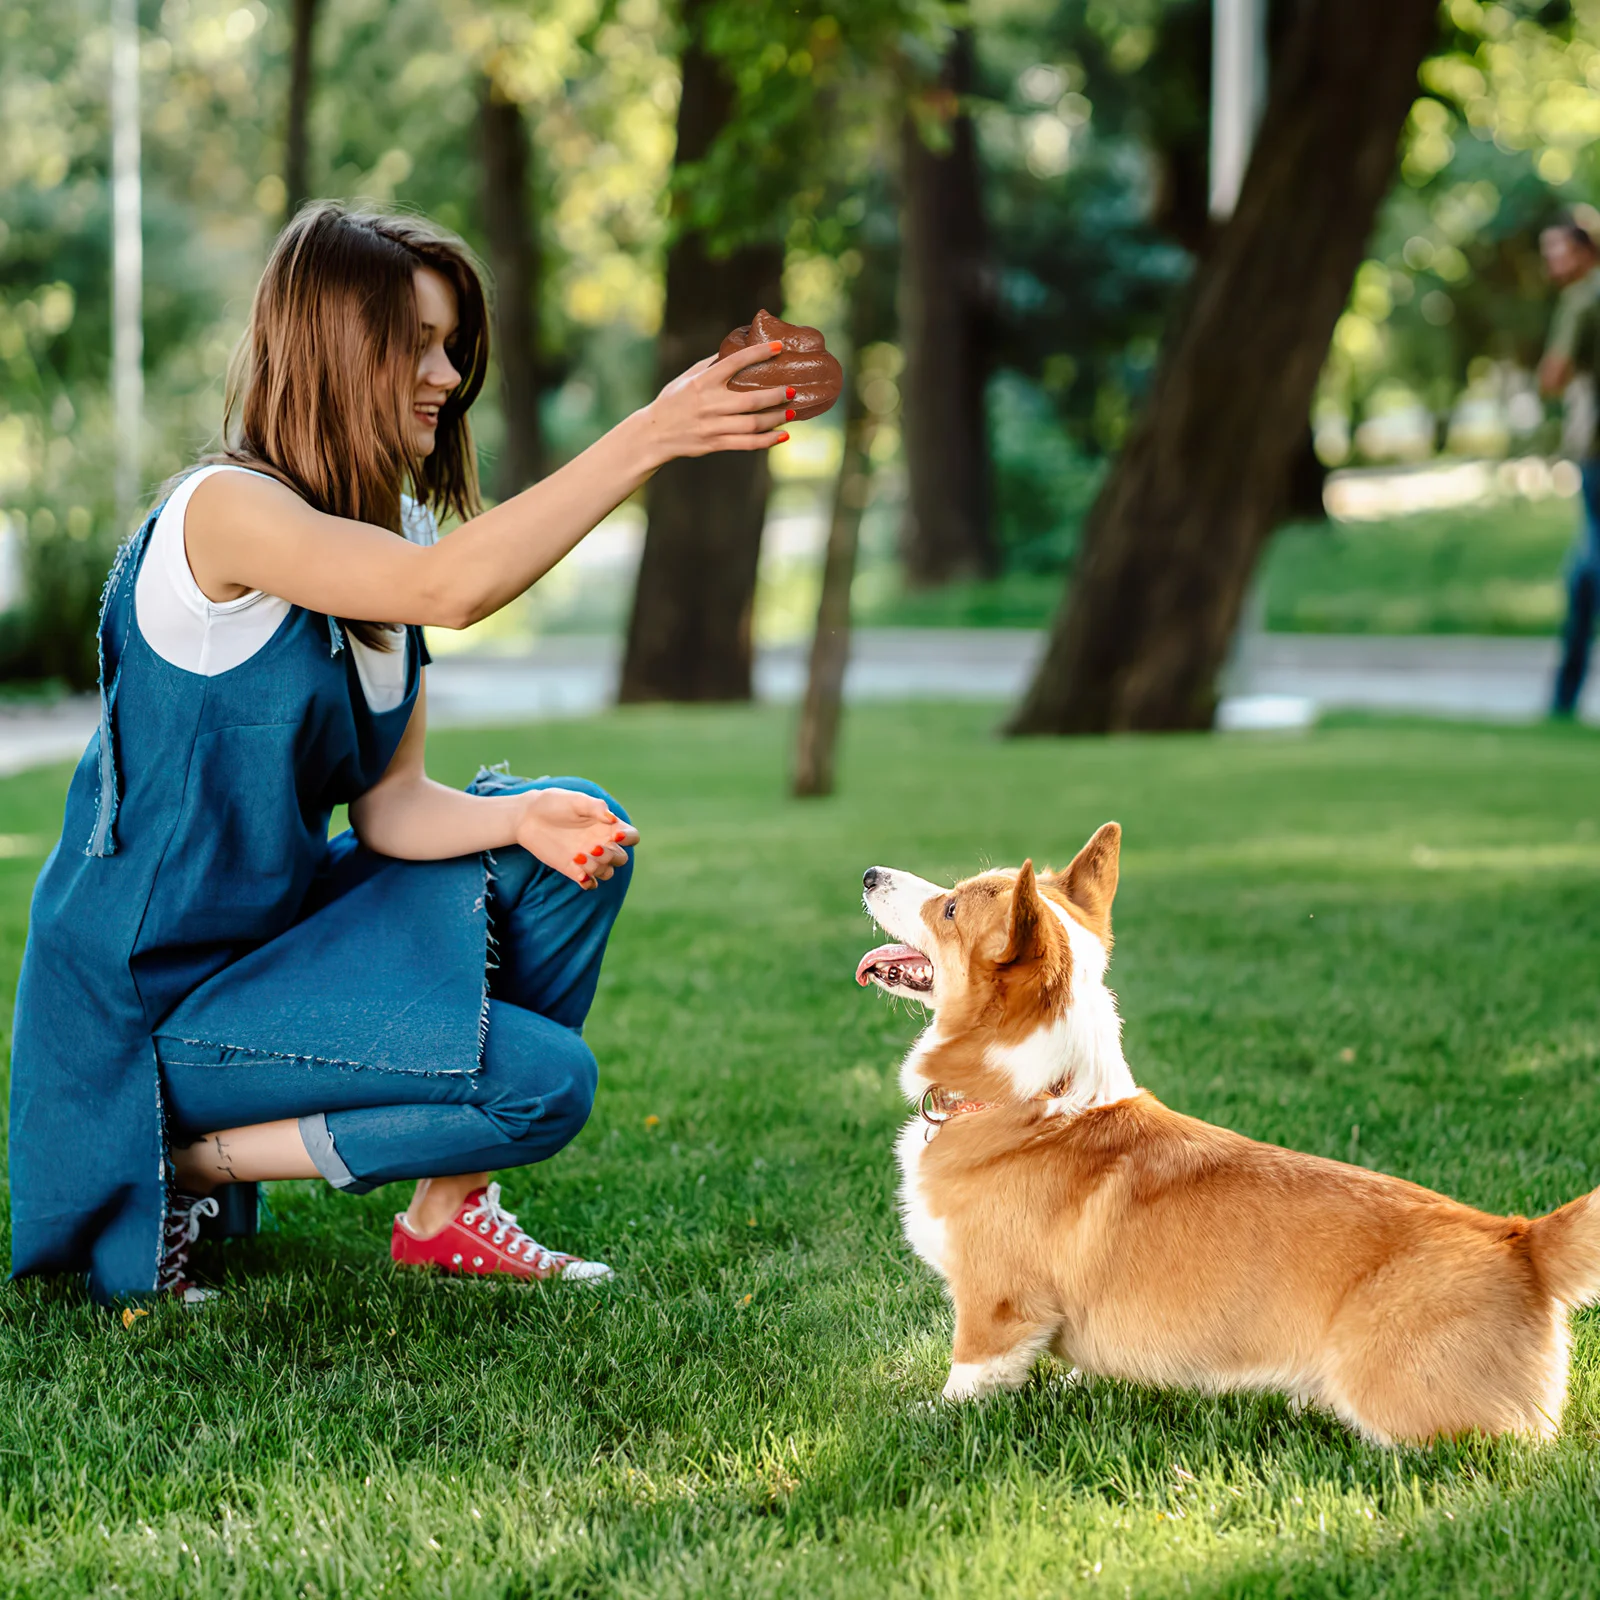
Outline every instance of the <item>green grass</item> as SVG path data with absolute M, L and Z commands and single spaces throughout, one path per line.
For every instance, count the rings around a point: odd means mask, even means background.
M 1554 498 L 1538 502 L 1520 500 L 1371 521 L 1288 526 L 1275 537 L 1262 567 L 1265 625 L 1274 632 L 1397 634 L 1550 634 L 1558 628 L 1566 607 L 1563 570 L 1579 516 L 1574 500 Z M 866 595 L 859 619 L 869 625 L 927 627 L 1046 627 L 1062 597 L 1060 576 L 1013 572 L 991 582 L 959 584 L 932 591 L 906 591 L 890 586 Z
M 893 1072 L 916 1022 L 850 979 L 870 932 L 856 902 L 861 868 L 882 861 L 941 878 L 1029 854 L 1059 863 L 1107 816 L 1128 828 L 1114 972 L 1136 1076 L 1176 1106 L 1261 1137 L 1399 1172 L 1487 1207 L 1537 1212 L 1599 1183 L 1600 744 L 1587 732 L 1347 725 L 1303 737 L 996 743 L 991 710 L 926 707 L 851 714 L 840 799 L 803 805 L 782 799 L 787 719 L 759 711 L 648 712 L 519 731 L 436 735 L 434 769 L 460 781 L 480 758 L 595 776 L 625 796 L 645 832 L 633 901 L 615 939 L 589 1034 L 603 1067 L 595 1120 L 557 1160 L 507 1177 L 508 1199 L 545 1239 L 607 1254 L 621 1279 L 606 1291 L 494 1288 L 393 1275 L 384 1251 L 395 1192 L 352 1201 L 310 1183 L 275 1186 L 276 1231 L 227 1249 L 228 1298 L 201 1317 L 165 1307 L 125 1328 L 63 1284 L 25 1283 L 0 1293 L 0 1595 L 53 1596 L 1041 1596 L 1073 1591 L 1122 1595 L 1464 1596 L 1593 1594 L 1600 1541 L 1600 1315 L 1578 1317 L 1574 1396 L 1560 1442 L 1382 1453 L 1272 1397 L 1206 1398 L 1100 1382 L 1069 1390 L 1048 1365 L 1023 1393 L 959 1411 L 938 1404 L 951 1320 L 940 1290 L 898 1237 L 889 1146 L 903 1116 Z M 30 883 L 59 811 L 62 772 L 0 781 L 0 962 L 14 984 Z
M 914 590 L 901 587 L 897 576 L 887 580 L 868 579 L 865 597 L 853 596 L 855 621 L 865 626 L 930 628 L 934 627 L 1033 628 L 1047 626 L 1063 595 L 1062 575 L 1015 571 L 992 580 L 960 582 L 934 589 Z
M 1575 500 L 1555 498 L 1536 502 L 1509 500 L 1486 506 L 1416 514 L 1387 521 L 1337 523 L 1287 528 L 1276 537 L 1264 570 L 1266 625 L 1276 631 L 1400 634 L 1417 633 L 1550 634 L 1558 628 L 1566 607 L 1562 573 L 1580 515 Z

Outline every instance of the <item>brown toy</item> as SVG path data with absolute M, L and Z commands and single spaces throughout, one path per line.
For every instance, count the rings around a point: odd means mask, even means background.
M 739 371 L 727 382 L 730 389 L 742 391 L 789 386 L 796 392 L 787 404 L 795 420 L 807 420 L 830 410 L 842 391 L 843 375 L 839 361 L 826 350 L 823 334 L 815 328 L 788 324 L 762 309 L 749 325 L 735 329 L 724 338 L 718 352 L 718 361 L 754 343 L 782 341 L 783 352 Z

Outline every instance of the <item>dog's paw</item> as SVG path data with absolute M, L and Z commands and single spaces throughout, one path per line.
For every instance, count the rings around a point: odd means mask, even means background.
M 972 1363 L 954 1363 L 942 1392 L 942 1397 L 946 1402 L 959 1403 L 980 1397 L 993 1385 L 984 1381 L 988 1364 Z

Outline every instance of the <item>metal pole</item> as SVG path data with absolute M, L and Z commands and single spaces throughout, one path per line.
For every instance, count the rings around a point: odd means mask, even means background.
M 142 361 L 142 225 L 139 68 L 140 45 L 137 0 L 110 0 L 111 49 L 112 221 L 112 391 L 115 437 L 115 491 L 119 515 L 125 524 L 136 512 L 141 489 L 141 439 L 144 403 Z
M 1266 0 L 1213 0 L 1213 16 L 1209 210 L 1219 220 L 1231 215 L 1238 198 L 1265 98 L 1266 80 Z

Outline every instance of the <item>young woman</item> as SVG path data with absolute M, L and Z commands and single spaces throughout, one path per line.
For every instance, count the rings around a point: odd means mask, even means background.
M 610 1269 L 540 1245 L 503 1209 L 488 1170 L 544 1160 L 575 1136 L 591 1108 L 597 1069 L 580 1035 L 639 836 L 616 801 L 582 779 L 521 780 L 484 770 L 464 794 L 432 782 L 424 769 L 426 652 L 420 626 L 465 627 L 519 596 L 668 459 L 781 443 L 785 390 L 732 393 L 725 379 L 769 353 L 765 346 L 692 368 L 584 453 L 527 492 L 480 514 L 467 412 L 485 380 L 488 340 L 483 291 L 464 246 L 419 221 L 320 206 L 301 213 L 279 239 L 260 284 L 226 403 L 224 453 L 184 479 L 118 555 L 103 601 L 101 723 L 70 783 L 63 833 L 37 884 L 16 1006 L 10 1134 L 14 1273 L 85 1271 L 100 1299 L 159 1290 L 196 1302 L 185 1259 L 221 1185 L 321 1175 L 351 1193 L 403 1178 L 421 1180 L 392 1237 L 395 1260 L 458 1272 L 596 1278 Z M 446 541 L 434 543 L 434 508 L 463 519 Z M 328 841 L 330 812 L 347 802 L 353 830 Z

